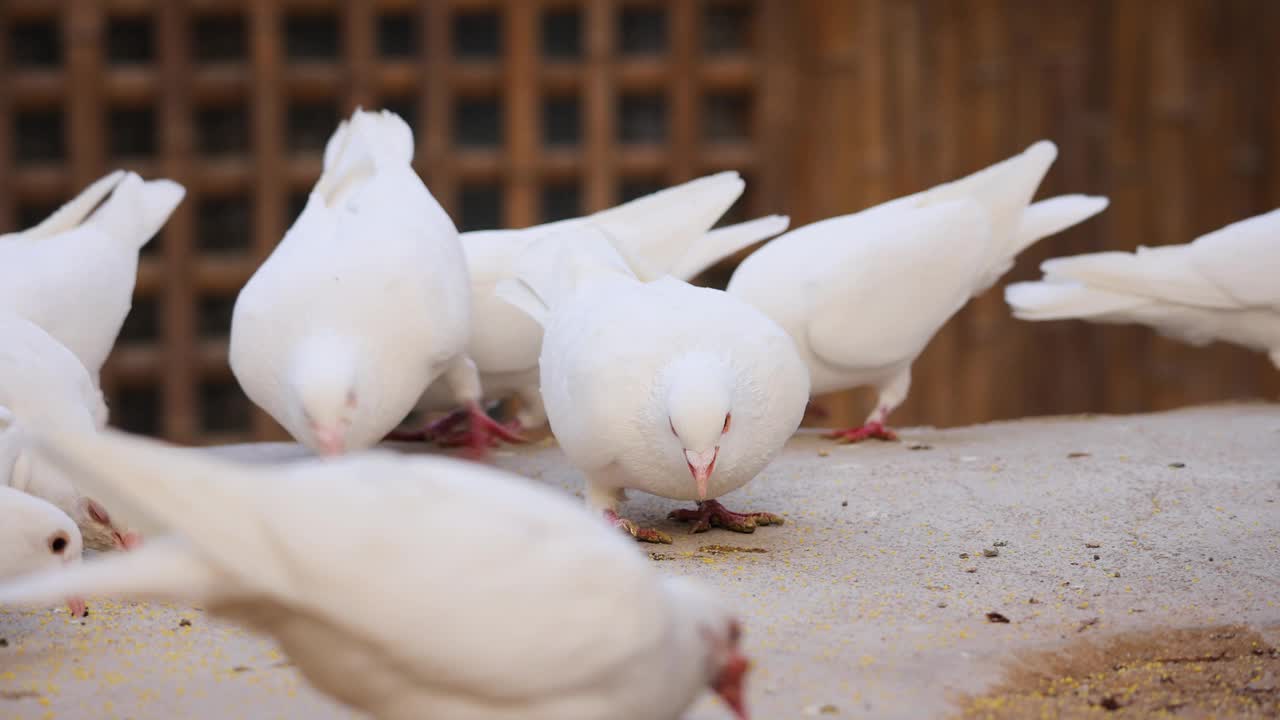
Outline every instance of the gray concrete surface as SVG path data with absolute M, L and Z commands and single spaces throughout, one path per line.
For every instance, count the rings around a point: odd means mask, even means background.
M 901 444 L 836 445 L 802 433 L 760 478 L 725 501 L 733 509 L 765 509 L 784 514 L 788 523 L 744 536 L 717 530 L 692 537 L 662 518 L 675 503 L 639 495 L 626 507 L 631 517 L 674 533 L 675 546 L 647 546 L 664 572 L 698 576 L 718 586 L 746 617 L 748 651 L 757 659 L 749 696 L 754 718 L 850 717 L 915 718 L 946 716 L 959 693 L 978 690 L 997 680 L 1014 652 L 1122 630 L 1238 622 L 1262 627 L 1280 624 L 1280 405 L 1244 404 L 1145 416 L 1051 418 L 946 430 L 908 429 Z M 270 643 L 187 608 L 98 603 L 87 620 L 73 621 L 62 611 L 0 614 L 0 718 L 155 718 L 344 718 L 352 715 L 307 688 Z M 497 464 L 570 492 L 580 490 L 580 480 L 550 443 L 498 452 Z M 220 449 L 236 456 L 269 459 L 298 454 L 295 448 L 277 445 Z M 688 715 L 695 720 L 729 717 L 715 701 L 706 697 Z M 1008 616 L 1009 624 L 988 623 L 988 611 Z

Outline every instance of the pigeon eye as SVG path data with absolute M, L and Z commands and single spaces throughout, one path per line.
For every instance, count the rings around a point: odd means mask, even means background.
M 730 430 L 731 422 L 731 413 L 727 413 L 725 417 L 723 426 L 722 430 L 722 434 L 726 433 Z
M 49 549 L 55 554 L 62 554 L 66 549 L 69 543 L 66 533 L 58 532 L 49 538 L 48 543 Z

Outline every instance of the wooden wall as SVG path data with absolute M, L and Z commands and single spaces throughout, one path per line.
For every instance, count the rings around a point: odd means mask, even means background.
M 801 222 L 849 211 L 945 181 L 1020 151 L 1038 138 L 1053 138 L 1061 152 L 1040 193 L 1087 192 L 1111 196 L 1111 207 L 1092 221 L 1035 245 L 996 288 L 974 301 L 945 327 L 916 365 L 911 397 L 894 418 L 897 423 L 951 425 L 1039 414 L 1148 411 L 1233 398 L 1280 396 L 1280 374 L 1259 354 L 1221 345 L 1199 350 L 1166 340 L 1141 327 L 1101 327 L 1077 322 L 1033 324 L 1012 319 L 1001 295 L 1005 283 L 1038 277 L 1037 264 L 1051 256 L 1183 242 L 1238 219 L 1280 207 L 1280 3 L 1264 0 L 1088 0 L 1036 2 L 1031 0 L 814 0 L 798 4 L 788 30 L 799 84 L 796 111 L 789 116 L 789 184 L 779 202 Z M 832 401 L 837 421 L 859 422 L 869 409 L 869 396 L 858 392 Z
M 26 225 L 114 166 L 174 178 L 189 187 L 188 198 L 144 256 L 134 311 L 104 377 L 116 420 L 128 428 L 191 443 L 280 436 L 271 421 L 248 407 L 225 366 L 226 330 L 235 293 L 288 226 L 319 171 L 319 150 L 337 120 L 357 104 L 391 106 L 418 131 L 418 169 L 462 228 L 518 226 L 590 211 L 711 171 L 739 168 L 750 184 L 734 218 L 786 211 L 797 224 L 851 211 L 976 170 L 1047 136 L 1061 151 L 1042 191 L 1110 194 L 1113 205 L 1103 216 L 1030 249 L 1006 281 L 1035 277 L 1037 263 L 1050 255 L 1186 241 L 1233 220 L 1280 206 L 1280 3 L 1264 0 L 593 0 L 3 0 L 0 11 L 0 231 Z M 1243 396 L 1277 397 L 1280 377 L 1261 356 L 1226 347 L 1196 350 L 1165 341 L 1140 328 L 1103 328 L 1076 323 L 1030 324 L 1012 320 L 999 294 L 1004 281 L 949 323 L 917 364 L 913 392 L 894 422 L 950 425 L 1025 415 L 1088 411 L 1133 412 Z M 869 399 L 860 392 L 832 400 L 835 422 L 860 421 Z M 723 283 L 732 267 L 721 267 L 705 279 Z

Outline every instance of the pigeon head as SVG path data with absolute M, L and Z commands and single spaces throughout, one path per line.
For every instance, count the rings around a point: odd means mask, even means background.
M 693 627 L 685 627 L 679 637 L 688 638 L 693 647 L 680 647 L 679 652 L 697 661 L 700 672 L 688 673 L 699 681 L 698 690 L 708 687 L 718 695 L 740 720 L 748 720 L 745 692 L 746 677 L 750 667 L 750 661 L 741 650 L 742 627 L 740 621 L 704 586 L 689 578 L 672 576 L 663 579 L 663 588 L 679 616 Z
M 77 544 L 97 549 L 131 549 L 141 543 L 141 536 L 113 520 L 102 505 L 83 496 L 71 479 L 62 471 L 31 451 L 22 426 L 6 408 L 0 406 L 0 480 L 11 487 L 43 499 L 58 509 L 61 515 L 69 516 L 79 528 L 76 534 Z
M 692 352 L 679 357 L 667 367 L 665 372 L 667 419 L 670 431 L 696 485 L 699 500 L 707 500 L 707 486 L 716 464 L 723 436 L 731 430 L 732 422 L 733 374 L 728 365 L 718 356 L 704 352 Z
M 320 337 L 300 345 L 290 378 L 293 397 L 292 411 L 284 424 L 295 437 L 322 455 L 333 456 L 343 454 L 349 445 L 348 435 L 357 418 L 360 407 L 359 376 L 355 354 L 351 343 L 343 343 L 334 338 Z
M 11 488 L 0 486 L 0 505 L 4 506 L 5 521 L 0 530 L 0 577 L 14 577 L 79 563 L 82 559 L 83 541 L 80 530 L 68 515 L 51 504 L 39 498 Z M 78 598 L 72 598 L 67 601 L 69 610 L 77 617 L 83 616 L 85 611 L 84 601 Z

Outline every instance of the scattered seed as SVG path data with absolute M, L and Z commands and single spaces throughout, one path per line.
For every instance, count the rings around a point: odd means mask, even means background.
M 1103 698 L 1099 704 L 1104 710 L 1113 711 L 1120 709 L 1122 706 L 1114 696 L 1108 696 Z
M 32 691 L 22 690 L 18 690 L 16 691 L 0 691 L 0 699 L 9 700 L 18 700 L 34 698 L 38 698 L 41 696 L 37 693 Z
M 983 556 L 988 558 L 995 557 L 999 556 L 999 549 L 992 547 L 994 548 L 985 548 L 983 551 Z
M 192 625 L 191 621 L 184 618 L 179 621 L 179 627 L 191 627 Z
M 846 507 L 848 506 L 848 502 L 849 501 L 845 500 L 841 502 L 841 507 Z
M 826 450 L 818 450 L 816 454 L 820 457 L 828 457 L 830 453 Z
M 977 567 L 971 567 L 964 568 L 964 572 L 969 573 L 976 573 L 977 571 Z
M 768 549 L 757 547 L 748 547 L 725 545 L 713 544 L 699 547 L 699 551 L 710 554 L 741 553 L 767 553 Z
M 941 601 L 937 603 L 937 607 L 940 608 L 946 608 L 948 605 L 948 603 L 944 601 Z
M 1085 620 L 1081 622 L 1078 628 L 1077 632 L 1083 632 L 1090 627 L 1097 625 L 1099 621 L 1099 617 L 1093 617 Z
M 992 623 L 1005 624 L 1010 623 L 1010 620 L 1002 614 L 998 612 L 988 612 L 986 615 L 987 620 Z
M 241 665 L 237 665 L 232 668 L 232 673 L 242 673 L 249 672 L 253 669 L 249 667 Z
M 992 543 L 994 547 L 1005 547 L 1009 544 L 1007 540 L 998 540 Z
M 1029 605 L 1030 604 L 1038 604 L 1041 602 L 1036 598 L 1031 596 L 1028 600 Z
M 663 561 L 672 560 L 676 559 L 674 555 L 656 552 L 649 552 L 648 555 L 651 560 L 658 561 Z
M 1086 542 L 1085 547 L 1089 549 L 1096 549 L 1101 547 L 1101 544 L 1096 542 Z
M 967 559 L 970 557 L 969 553 L 965 552 L 966 553 L 960 553 L 959 556 L 962 559 Z
M 10 645 L 9 644 L 6 638 L 0 638 L 0 648 L 6 648 Z
M 1121 577 L 1121 576 L 1120 572 L 1116 571 L 1112 573 L 1113 578 L 1117 578 Z
M 835 715 L 839 714 L 839 708 L 833 704 L 826 704 L 822 705 L 811 705 L 804 708 L 804 714 L 808 716 L 829 715 Z
M 914 444 L 908 445 L 908 449 L 914 451 L 918 451 L 931 450 L 932 446 L 928 444 L 922 443 L 912 443 Z
M 1090 453 L 1084 452 L 1071 452 L 1066 456 L 1070 459 L 1076 459 L 1081 458 L 1090 457 Z
M 1169 468 L 1180 469 L 1185 468 L 1186 464 L 1183 462 L 1174 462 L 1169 464 Z

